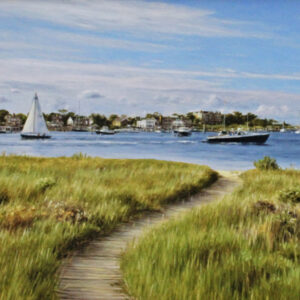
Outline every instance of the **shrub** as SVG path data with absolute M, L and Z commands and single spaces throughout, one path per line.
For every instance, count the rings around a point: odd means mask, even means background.
M 286 189 L 280 192 L 279 195 L 279 200 L 285 202 L 285 203 L 289 202 L 294 203 L 299 203 L 300 201 L 300 187 L 296 187 L 298 188 L 292 188 Z
M 270 156 L 266 156 L 262 159 L 254 162 L 254 165 L 257 169 L 262 170 L 278 170 L 279 168 L 279 167 L 275 159 L 273 158 L 268 157 Z

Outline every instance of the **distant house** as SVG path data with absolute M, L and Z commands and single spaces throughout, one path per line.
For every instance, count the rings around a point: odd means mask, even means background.
M 177 117 L 173 116 L 166 116 L 161 118 L 161 126 L 163 130 L 172 130 L 173 126 L 173 122 L 176 121 Z
M 76 116 L 73 123 L 72 130 L 75 131 L 86 131 L 90 130 L 91 126 L 93 123 L 92 119 L 88 117 L 82 116 Z
M 202 110 L 193 113 L 195 117 L 201 121 L 201 123 L 210 125 L 214 125 L 222 123 L 223 116 L 220 112 L 202 111 Z
M 123 127 L 127 126 L 128 122 L 128 120 L 127 116 L 124 115 L 124 116 L 119 117 L 115 118 L 112 122 L 112 126 L 115 127 Z
M 5 119 L 5 125 L 6 131 L 18 131 L 22 130 L 22 122 L 21 118 L 17 116 L 14 114 L 10 114 L 6 115 L 4 119 Z
M 50 129 L 59 131 L 63 130 L 64 124 L 62 115 L 58 113 L 54 114 L 52 114 L 51 119 L 51 120 L 48 126 L 49 126 Z
M 136 127 L 137 126 L 139 128 L 147 130 L 153 130 L 155 128 L 157 120 L 153 118 L 149 119 L 145 119 L 137 121 Z

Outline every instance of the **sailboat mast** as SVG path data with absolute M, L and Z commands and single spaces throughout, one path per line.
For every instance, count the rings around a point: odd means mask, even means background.
M 225 132 L 226 129 L 226 116 L 224 113 L 223 124 L 223 128 Z
M 248 113 L 247 116 L 247 131 L 249 131 L 249 119 L 248 121 L 249 117 L 248 119 L 249 115 Z
M 37 120 L 37 104 L 38 98 L 37 93 L 35 93 L 34 100 L 34 117 L 33 128 L 33 132 L 36 132 L 37 130 L 36 126 Z

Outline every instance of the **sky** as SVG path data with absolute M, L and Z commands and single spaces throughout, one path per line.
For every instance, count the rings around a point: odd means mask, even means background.
M 98 113 L 109 115 L 113 113 L 142 116 L 149 112 L 159 112 L 167 115 L 202 110 L 229 112 L 233 111 L 252 112 L 263 118 L 271 118 L 296 124 L 300 122 L 300 1 L 236 1 L 219 1 L 215 0 L 189 1 L 72 0 L 50 1 L 28 0 L 24 1 L 0 0 L 0 108 L 15 112 L 28 113 L 35 92 L 37 91 L 44 113 L 64 109 L 83 114 Z

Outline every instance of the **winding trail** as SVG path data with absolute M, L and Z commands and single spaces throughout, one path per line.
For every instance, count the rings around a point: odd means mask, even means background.
M 79 299 L 83 300 L 94 299 L 102 299 L 108 300 L 121 299 L 129 299 L 122 289 L 121 285 L 122 281 L 122 275 L 119 266 L 119 261 L 121 253 L 125 249 L 128 242 L 141 235 L 145 228 L 162 222 L 178 214 L 180 214 L 190 209 L 212 201 L 219 200 L 226 194 L 231 192 L 238 186 L 240 182 L 236 173 L 228 172 L 219 172 L 222 176 L 213 185 L 197 194 L 186 201 L 178 202 L 165 207 L 163 212 L 150 213 L 135 221 L 130 223 L 121 224 L 113 233 L 105 237 L 100 237 L 91 242 L 88 246 L 81 250 L 76 251 L 73 256 L 64 262 L 60 276 L 60 284 L 58 294 L 61 299 Z

